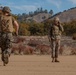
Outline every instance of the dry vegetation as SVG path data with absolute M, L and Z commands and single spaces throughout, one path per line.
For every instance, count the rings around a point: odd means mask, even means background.
M 17 43 L 14 43 L 12 49 L 12 53 L 15 54 L 41 54 L 39 55 L 43 54 L 44 55 L 51 54 L 51 50 L 50 43 L 47 37 L 48 36 L 39 37 L 41 36 L 25 36 L 23 37 L 18 37 L 17 39 Z M 76 40 L 72 40 L 71 37 L 63 37 L 61 41 L 61 48 L 60 46 L 59 54 L 64 55 L 76 55 Z

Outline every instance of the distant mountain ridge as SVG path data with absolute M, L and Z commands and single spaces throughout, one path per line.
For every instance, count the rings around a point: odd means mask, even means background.
M 71 8 L 67 10 L 65 10 L 62 12 L 60 12 L 50 17 L 49 19 L 52 19 L 56 17 L 59 17 L 61 22 L 69 22 L 73 20 L 76 20 L 76 7 L 72 8 Z
M 43 22 L 46 20 L 50 19 L 50 20 L 56 17 L 59 17 L 61 22 L 69 22 L 73 20 L 76 20 L 76 7 L 74 7 L 67 10 L 62 11 L 64 12 L 59 12 L 54 15 L 53 14 L 53 10 L 49 10 L 51 11 L 49 13 L 46 8 L 46 10 L 41 9 L 43 8 L 38 8 L 37 10 L 33 12 L 29 12 L 29 14 L 23 13 L 22 15 L 20 14 L 21 15 L 16 15 L 19 22 L 30 22 L 34 21 L 38 23 Z M 1 9 L 2 11 L 2 6 L 0 6 L 0 15 L 2 12 Z M 53 15 L 53 16 L 52 17 L 52 15 Z
M 52 14 L 44 13 L 40 13 L 31 17 L 26 18 L 27 21 L 34 21 L 38 23 L 42 22 L 52 16 L 50 15 Z
M 62 11 L 64 12 L 59 12 L 52 16 L 50 15 L 52 14 L 44 13 L 40 13 L 36 15 L 35 15 L 32 17 L 28 17 L 27 20 L 33 20 L 37 22 L 42 22 L 46 20 L 51 19 L 49 20 L 56 18 L 54 17 L 59 17 L 59 18 L 62 23 L 65 22 L 69 22 L 73 20 L 76 20 L 76 7 L 74 7 L 67 10 Z

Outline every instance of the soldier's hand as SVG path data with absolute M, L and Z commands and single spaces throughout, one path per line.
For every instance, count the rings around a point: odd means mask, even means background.
M 16 32 L 16 36 L 18 36 L 18 32 Z

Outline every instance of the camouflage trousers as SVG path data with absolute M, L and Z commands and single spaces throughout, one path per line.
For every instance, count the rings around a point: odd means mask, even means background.
M 51 40 L 51 44 L 52 52 L 52 58 L 58 58 L 59 51 L 60 47 L 60 40 Z
M 12 38 L 12 33 L 0 33 L 0 46 L 3 54 L 4 51 L 7 51 L 10 55 L 11 51 L 12 43 L 11 41 L 13 37 Z

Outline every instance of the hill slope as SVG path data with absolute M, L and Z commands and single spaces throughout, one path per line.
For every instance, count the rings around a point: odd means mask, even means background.
M 66 10 L 62 12 L 60 12 L 49 18 L 52 19 L 55 17 L 59 17 L 61 22 L 69 22 L 73 20 L 76 20 L 76 7 L 72 8 L 68 10 Z
M 40 13 L 31 17 L 26 18 L 27 21 L 34 21 L 38 23 L 39 23 L 49 18 L 50 16 L 51 18 L 51 14 L 45 13 Z

